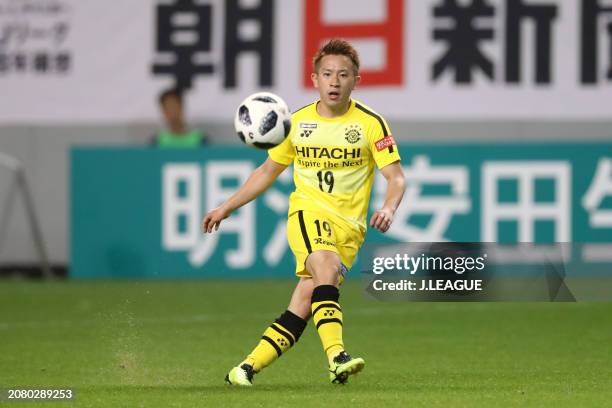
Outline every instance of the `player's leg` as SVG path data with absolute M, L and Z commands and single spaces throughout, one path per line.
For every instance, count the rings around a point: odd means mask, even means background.
M 344 351 L 344 346 L 342 340 L 342 312 L 338 302 L 339 298 L 338 287 L 342 280 L 345 269 L 341 261 L 341 258 L 350 265 L 357 251 L 349 251 L 343 255 L 339 253 L 337 246 L 337 237 L 344 246 L 346 239 L 346 232 L 335 229 L 333 223 L 323 215 L 315 212 L 298 211 L 292 214 L 289 218 L 287 226 L 289 245 L 296 258 L 296 274 L 301 277 L 312 278 L 305 280 L 300 292 L 295 292 L 289 309 L 297 313 L 303 313 L 306 308 L 313 312 L 312 316 L 324 348 L 329 357 L 334 382 L 341 382 L 346 381 L 348 373 L 363 368 L 363 360 L 349 362 L 350 358 Z M 343 365 L 338 372 L 338 379 L 335 374 L 338 364 Z
M 306 211 L 299 211 L 289 216 L 288 227 L 288 236 L 289 244 L 296 257 L 297 264 L 296 273 L 300 276 L 306 276 L 311 277 L 313 288 L 310 306 L 314 322 L 319 333 L 325 351 L 328 355 L 330 360 L 344 349 L 342 341 L 342 322 L 341 311 L 338 301 L 339 294 L 338 289 L 340 280 L 338 274 L 341 269 L 341 262 L 337 252 L 336 243 L 336 233 L 331 222 L 323 214 Z
M 342 310 L 339 303 L 339 274 L 341 266 L 340 258 L 336 253 L 324 250 L 318 250 L 309 255 L 306 262 L 306 267 L 312 275 L 313 285 L 314 286 L 311 301 L 311 311 L 314 324 L 319 334 L 324 350 L 331 365 L 334 357 L 344 350 L 344 345 L 342 337 Z
M 246 358 L 243 363 L 251 365 L 256 373 L 260 371 L 272 363 L 279 357 L 291 348 L 300 338 L 306 326 L 310 311 L 306 309 L 302 306 L 303 300 L 301 299 L 311 293 L 311 286 L 310 279 L 302 278 L 295 287 L 288 309 L 265 330 L 259 343 Z
M 329 361 L 330 379 L 333 383 L 345 383 L 349 375 L 357 373 L 362 370 L 365 364 L 364 360 L 360 358 L 351 358 L 345 350 L 343 339 L 343 318 L 342 309 L 339 302 L 339 285 L 345 269 L 337 253 L 325 250 L 319 250 L 311 253 L 307 258 L 306 265 L 308 271 L 312 274 L 314 287 L 311 302 L 312 316 L 324 349 Z
M 292 295 L 288 309 L 265 330 L 260 341 L 242 363 L 232 369 L 226 377 L 226 383 L 233 385 L 252 385 L 253 376 L 275 361 L 279 357 L 290 349 L 300 338 L 310 316 L 310 299 L 312 292 L 312 278 L 301 278 L 296 286 Z
M 311 299 L 314 286 L 312 277 L 301 277 L 294 290 L 287 309 L 296 315 L 307 321 L 310 319 L 311 313 Z

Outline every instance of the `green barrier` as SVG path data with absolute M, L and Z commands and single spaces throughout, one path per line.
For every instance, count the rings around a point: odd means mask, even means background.
M 294 262 L 286 241 L 285 226 L 288 196 L 293 187 L 290 172 L 285 172 L 269 191 L 225 220 L 219 233 L 204 236 L 200 231 L 200 221 L 205 210 L 217 206 L 234 192 L 266 157 L 266 153 L 245 148 L 216 146 L 195 150 L 159 150 L 148 148 L 74 148 L 71 153 L 71 276 L 79 278 L 293 277 Z M 399 146 L 409 187 L 391 229 L 385 236 L 377 231 L 368 232 L 367 242 L 487 241 L 492 242 L 576 242 L 591 243 L 588 256 L 603 257 L 612 250 L 612 211 L 612 143 L 567 143 L 558 144 L 420 144 Z M 383 201 L 385 184 L 380 173 L 374 185 L 371 210 Z

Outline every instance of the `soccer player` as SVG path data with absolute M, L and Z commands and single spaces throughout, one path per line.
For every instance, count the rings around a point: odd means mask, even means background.
M 296 259 L 296 274 L 299 278 L 287 308 L 264 332 L 260 341 L 248 356 L 225 377 L 228 384 L 250 386 L 254 376 L 286 352 L 298 341 L 311 316 L 328 359 L 330 382 L 337 384 L 346 383 L 349 376 L 363 370 L 365 363 L 362 358 L 352 358 L 345 350 L 343 338 L 343 313 L 339 300 L 339 288 L 364 239 L 370 194 L 376 165 L 388 183 L 383 207 L 376 210 L 369 224 L 384 233 L 388 230 L 404 193 L 405 183 L 398 152 L 386 121 L 371 109 L 350 97 L 360 80 L 358 54 L 348 42 L 335 38 L 323 46 L 314 57 L 312 79 L 315 88 L 319 91 L 320 99 L 293 113 L 291 131 L 284 142 L 268 151 L 269 158 L 256 169 L 241 188 L 221 206 L 210 211 L 202 221 L 203 232 L 209 233 L 218 230 L 220 223 L 235 210 L 253 200 L 268 188 L 290 164 L 294 165 L 295 190 L 290 197 L 287 230 L 289 245 Z

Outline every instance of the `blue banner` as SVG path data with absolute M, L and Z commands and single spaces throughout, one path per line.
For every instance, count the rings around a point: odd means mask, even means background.
M 266 157 L 266 153 L 238 146 L 230 147 L 215 146 L 196 150 L 159 150 L 148 148 L 74 148 L 71 155 L 71 276 L 81 278 L 291 277 L 294 269 L 293 258 L 287 244 L 285 225 L 289 194 L 294 189 L 290 169 L 281 175 L 275 184 L 255 201 L 234 213 L 216 234 L 204 236 L 200 231 L 200 221 L 206 211 L 219 205 L 237 189 Z M 370 230 L 367 242 L 430 242 L 451 241 L 474 242 L 584 242 L 581 257 L 612 261 L 612 143 L 496 144 L 465 144 L 408 144 L 400 146 L 407 183 L 407 190 L 392 227 L 385 235 Z M 378 173 L 372 193 L 371 210 L 381 205 L 385 190 L 385 181 Z

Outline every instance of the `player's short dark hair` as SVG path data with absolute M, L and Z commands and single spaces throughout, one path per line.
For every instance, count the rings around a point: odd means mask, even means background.
M 313 66 L 314 72 L 318 72 L 319 64 L 322 58 L 327 55 L 343 55 L 348 57 L 353 62 L 355 75 L 359 74 L 360 62 L 358 54 L 356 50 L 348 41 L 338 38 L 334 38 L 329 41 L 320 48 L 313 58 Z
M 181 104 L 182 104 L 183 100 L 183 94 L 181 90 L 177 88 L 171 88 L 165 90 L 161 92 L 158 98 L 158 101 L 161 106 L 164 103 L 166 99 L 170 97 L 174 97 L 178 99 Z

